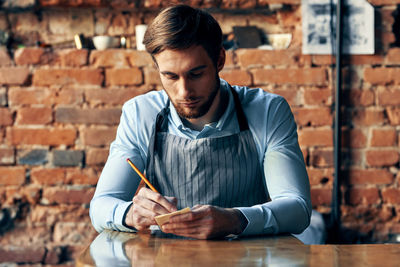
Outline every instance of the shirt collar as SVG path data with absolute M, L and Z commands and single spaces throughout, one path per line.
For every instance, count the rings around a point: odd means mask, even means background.
M 174 124 L 176 128 L 182 131 L 196 132 L 198 134 L 208 129 L 214 129 L 219 131 L 223 130 L 225 125 L 227 121 L 227 119 L 234 109 L 234 104 L 233 97 L 232 93 L 230 89 L 230 85 L 224 80 L 220 78 L 220 88 L 221 92 L 228 92 L 229 99 L 227 100 L 229 101 L 226 109 L 220 119 L 216 122 L 210 123 L 211 124 L 206 124 L 202 131 L 198 132 L 191 129 L 185 126 L 184 125 L 175 108 L 171 102 L 172 101 L 169 101 L 169 105 L 170 111 L 169 120 Z

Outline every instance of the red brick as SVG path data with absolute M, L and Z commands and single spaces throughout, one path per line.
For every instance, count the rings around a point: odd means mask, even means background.
M 17 65 L 30 65 L 39 64 L 44 53 L 44 50 L 41 48 L 25 47 L 27 48 L 20 48 L 15 51 L 14 56 L 14 60 Z
M 7 108 L 0 108 L 0 126 L 8 126 L 13 124 L 12 112 Z
M 51 123 L 52 121 L 52 109 L 48 107 L 38 108 L 33 108 L 23 107 L 18 109 L 17 114 L 16 122 L 19 124 L 38 124 L 42 125 Z
M 159 73 L 157 69 L 150 67 L 145 67 L 143 68 L 144 76 L 144 80 L 145 86 L 152 85 L 162 85 Z M 150 89 L 149 87 L 148 89 Z
M 381 32 L 380 35 L 380 41 L 379 39 L 377 43 L 380 43 L 383 47 L 384 51 L 388 50 L 388 48 L 389 44 L 394 43 L 396 41 L 396 37 L 394 33 L 392 32 Z
M 39 88 L 10 88 L 8 96 L 9 96 L 9 104 L 12 106 L 25 105 L 40 104 L 47 105 L 51 105 L 55 103 L 56 92 L 52 90 Z
M 397 137 L 396 130 L 394 129 L 373 129 L 372 132 L 371 142 L 371 146 L 375 147 L 378 146 L 394 146 L 396 145 Z
M 134 53 L 130 50 L 116 49 L 107 49 L 102 51 L 96 50 L 92 50 L 90 54 L 89 61 L 90 64 L 97 68 L 102 67 L 108 68 L 110 67 L 114 68 L 115 67 L 130 67 L 129 61 L 129 57 L 131 53 L 135 54 L 131 56 L 133 58 L 138 55 L 142 55 L 142 53 Z M 139 59 L 137 61 L 144 58 L 144 55 Z M 150 59 L 151 61 L 151 56 Z
M 249 86 L 252 84 L 251 77 L 251 76 L 247 71 L 243 70 L 232 69 L 230 70 L 225 70 L 221 72 L 220 73 L 220 77 L 227 81 L 228 83 L 238 85 L 245 86 Z
M 382 64 L 384 60 L 384 58 L 382 55 L 378 54 L 373 54 L 375 55 L 353 55 L 348 57 L 344 59 L 345 63 L 345 64 L 356 65 L 375 65 Z
M 310 153 L 310 165 L 316 167 L 322 167 L 324 168 L 333 166 L 333 150 L 331 149 L 323 149 L 325 150 L 319 149 L 313 149 Z
M 310 190 L 311 196 L 311 202 L 313 206 L 314 207 L 322 205 L 329 205 L 331 204 L 332 194 L 332 189 L 328 187 L 329 188 L 311 188 L 311 192 Z
M 25 183 L 25 168 L 21 167 L 0 167 L 0 185 L 21 185 Z
M 351 120 L 354 125 L 367 126 L 376 125 L 380 125 L 384 123 L 384 111 L 378 108 L 379 109 L 373 108 L 370 108 L 366 109 L 357 109 L 353 110 L 351 116 L 350 116 L 345 119 Z
M 396 47 L 388 50 L 388 52 L 386 56 L 386 60 L 388 64 L 399 64 L 400 62 L 400 48 Z M 392 16 L 391 16 L 392 18 L 394 17 Z
M 365 205 L 378 204 L 380 201 L 379 192 L 377 188 L 352 188 L 347 191 L 348 196 L 347 194 L 348 203 L 352 205 Z
M 91 89 L 85 90 L 85 100 L 89 103 L 93 105 L 109 104 L 112 105 L 122 105 L 128 100 L 136 96 L 149 92 L 150 88 L 146 86 L 139 87 L 135 87 L 126 89 Z
M 121 69 L 106 69 L 106 74 L 105 72 L 106 80 L 106 84 L 109 85 L 139 85 L 143 83 L 143 76 L 142 72 L 139 68 L 135 67 L 131 67 L 133 68 Z
M 15 162 L 15 152 L 13 148 L 0 148 L 0 163 L 1 165 L 5 165 L 14 164 Z
M 400 4 L 400 0 L 368 0 L 369 3 L 374 6 L 389 5 L 391 5 Z
M 0 48 L 0 66 L 11 66 L 13 63 L 7 51 L 7 49 Z
M 65 169 L 60 168 L 48 169 L 46 169 L 41 167 L 39 168 L 33 168 L 31 171 L 30 175 L 31 181 L 35 183 L 35 184 L 48 185 L 57 185 L 64 184 L 66 179 L 66 176 Z
M 332 185 L 333 183 L 333 178 L 334 170 L 331 168 L 311 168 L 311 167 L 306 169 L 309 177 L 310 185 L 312 186 L 319 185 L 323 185 L 327 184 L 328 185 Z
M 130 66 L 135 66 L 139 67 L 146 66 L 153 66 L 155 65 L 153 60 L 151 56 L 145 51 L 131 50 L 129 50 L 128 53 L 128 61 L 130 64 Z
M 394 176 L 390 172 L 385 169 L 353 169 L 351 170 L 346 172 L 346 177 L 347 175 L 349 184 L 353 184 L 354 185 L 358 184 L 369 185 L 377 185 L 390 184 L 394 181 Z
M 39 246 L 23 247 L 7 245 L 5 246 L 0 247 L 0 258 L 2 262 L 19 262 L 28 263 L 26 262 L 33 263 L 41 263 L 45 255 L 46 251 L 45 247 L 43 246 Z
M 367 144 L 367 137 L 362 130 L 358 129 L 345 129 L 347 130 L 342 130 L 342 147 L 359 148 L 365 148 Z
M 239 49 L 235 51 L 237 57 L 238 63 L 242 68 L 246 68 L 256 66 L 263 66 L 283 65 L 288 66 L 295 64 L 295 57 L 298 52 L 291 50 L 274 50 L 274 51 L 255 49 Z
M 39 86 L 64 85 L 76 84 L 79 85 L 102 85 L 104 78 L 101 70 L 97 69 L 38 69 L 34 71 L 33 80 L 33 84 Z
M 230 9 L 233 8 L 241 8 L 246 9 L 255 8 L 257 4 L 257 1 L 255 0 L 249 0 L 245 1 L 237 0 L 231 1 L 233 0 L 222 0 L 220 6 L 222 8 Z
M 86 164 L 89 165 L 104 165 L 108 157 L 109 151 L 108 149 L 104 149 L 96 148 L 94 149 L 90 149 L 87 151 L 86 158 Z
M 22 85 L 26 83 L 28 79 L 29 75 L 29 69 L 27 68 L 1 68 L 0 71 L 0 85 Z
M 28 202 L 29 204 L 34 205 L 38 204 L 41 196 L 41 188 L 35 185 L 28 185 L 30 186 L 25 186 L 18 190 L 19 193 L 22 194 L 22 201 Z
M 255 85 L 272 83 L 275 84 L 297 84 L 322 85 L 326 85 L 328 81 L 327 73 L 326 69 L 322 68 L 296 69 L 286 69 L 255 69 L 251 71 L 253 73 L 254 83 Z
M 335 57 L 334 57 L 330 55 L 312 55 L 312 63 L 316 65 L 330 65 L 335 64 Z
M 304 129 L 298 131 L 299 139 L 299 144 L 302 146 L 332 146 L 333 142 L 332 129 L 328 129 L 322 128 L 324 129 L 312 128 L 302 128 Z
M 378 91 L 378 96 L 379 104 L 382 105 L 400 105 L 400 90 L 386 90 L 384 91 Z
M 374 92 L 370 90 L 369 90 L 350 89 L 352 90 L 344 90 L 343 95 L 344 104 L 347 106 L 370 106 L 374 104 L 375 98 Z
M 79 89 L 75 90 L 76 89 L 63 88 L 55 97 L 54 103 L 56 104 L 71 105 L 78 105 L 83 103 L 84 101 L 84 95 L 83 91 Z
M 109 146 L 111 142 L 115 139 L 117 127 L 108 127 L 106 128 L 86 128 L 81 131 L 82 136 L 83 140 L 83 145 L 88 146 Z
M 78 168 L 72 169 L 74 168 L 68 168 L 66 171 L 66 181 L 68 184 L 72 184 L 77 185 L 77 184 L 82 185 L 82 184 L 87 185 L 96 185 L 96 184 L 98 180 L 99 174 L 92 169 L 90 168 L 83 168 L 85 169 Z
M 368 166 L 374 166 L 379 167 L 396 165 L 399 161 L 399 152 L 396 150 L 371 150 L 366 152 L 366 159 Z
M 332 103 L 332 90 L 330 89 L 306 89 L 304 92 L 304 103 L 308 105 L 331 105 Z
M 84 49 L 62 49 L 58 54 L 60 62 L 61 67 L 81 67 L 87 65 L 88 61 L 88 50 Z
M 298 94 L 298 90 L 288 89 L 283 89 L 277 88 L 270 90 L 265 90 L 270 92 L 281 96 L 284 97 L 291 107 L 298 106 L 302 104 L 299 99 Z
M 384 56 L 377 54 L 373 55 L 354 55 L 350 56 L 346 55 L 343 59 L 343 64 L 346 65 L 375 65 L 382 64 L 384 60 Z M 313 54 L 312 59 L 313 64 L 318 65 L 331 65 L 336 63 L 336 59 L 334 56 L 328 55 L 314 55 Z
M 326 107 L 322 108 L 293 108 L 293 113 L 296 120 L 296 123 L 301 126 L 320 126 L 327 125 L 331 126 L 332 124 L 332 116 L 330 108 Z
M 10 231 L 8 231 L 3 235 L 1 240 L 0 247 L 2 246 L 6 247 L 11 246 L 15 246 L 24 248 L 29 247 L 38 247 L 44 245 L 51 240 L 51 231 L 50 227 L 44 226 L 35 226 L 31 225 L 29 226 L 22 224 L 14 224 L 14 228 Z
M 42 203 L 47 204 L 89 204 L 91 199 L 93 196 L 95 188 L 79 188 L 81 189 L 62 187 L 47 187 L 43 189 L 42 198 Z
M 399 84 L 400 82 L 400 69 L 396 68 L 366 68 L 364 71 L 364 81 L 368 83 L 375 84 L 382 84 L 382 85 L 395 83 L 393 84 Z
M 60 107 L 56 109 L 55 116 L 55 121 L 62 123 L 69 123 L 92 124 L 105 124 L 109 125 L 118 124 L 121 114 L 121 110 L 116 108 L 94 109 L 82 109 L 74 108 Z
M 84 221 L 89 219 L 88 208 L 78 204 L 74 205 L 61 204 L 53 206 L 49 206 L 35 205 L 32 209 L 29 215 L 29 219 L 34 223 L 45 223 L 48 225 L 54 225 L 58 221 L 71 222 L 75 222 Z
M 11 128 L 7 130 L 7 139 L 10 144 L 15 145 L 24 145 L 22 144 L 33 145 L 37 144 L 40 145 L 74 145 L 75 141 L 77 135 L 76 130 L 72 129 L 52 128 L 48 129 L 42 129 L 20 128 Z
M 311 55 L 301 54 L 302 55 L 298 55 L 297 61 L 297 65 L 300 67 L 311 67 L 312 65 L 312 59 Z
M 397 107 L 393 108 L 386 108 L 386 112 L 389 119 L 390 124 L 393 125 L 400 125 L 400 107 Z
M 63 251 L 62 247 L 58 246 L 52 247 L 54 246 L 47 246 L 46 257 L 45 255 L 44 263 L 46 264 L 50 264 L 55 265 L 62 261 L 63 253 L 64 249 Z

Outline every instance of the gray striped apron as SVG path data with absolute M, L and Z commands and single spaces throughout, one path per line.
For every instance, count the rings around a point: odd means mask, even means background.
M 231 88 L 235 104 L 237 117 L 241 132 L 228 136 L 213 138 L 204 138 L 192 140 L 168 133 L 169 100 L 164 109 L 157 115 L 156 122 L 150 142 L 147 160 L 146 176 L 163 196 L 175 196 L 178 200 L 177 208 L 192 207 L 197 204 L 207 204 L 222 207 L 246 207 L 258 204 L 264 203 L 268 200 L 268 196 L 259 161 L 257 150 L 237 93 Z

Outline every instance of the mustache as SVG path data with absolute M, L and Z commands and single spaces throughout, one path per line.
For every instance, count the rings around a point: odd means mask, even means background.
M 187 97 L 189 98 L 182 99 L 175 101 L 178 103 L 192 102 L 202 99 L 199 97 Z

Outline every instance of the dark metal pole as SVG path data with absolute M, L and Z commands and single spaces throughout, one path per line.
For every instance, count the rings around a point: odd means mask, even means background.
M 332 225 L 335 230 L 339 230 L 340 226 L 341 214 L 340 208 L 341 204 L 340 177 L 341 177 L 341 121 L 341 102 L 342 68 L 342 24 L 342 13 L 343 9 L 342 4 L 343 0 L 337 0 L 336 11 L 336 79 L 335 110 L 334 133 L 334 163 L 335 173 L 334 177 L 333 190 L 331 210 L 331 220 Z

